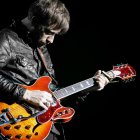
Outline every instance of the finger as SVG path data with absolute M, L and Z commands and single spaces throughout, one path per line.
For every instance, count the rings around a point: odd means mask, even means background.
M 46 110 L 48 110 L 48 107 L 46 105 L 45 106 L 43 102 L 41 102 L 40 101 L 39 106 Z
M 48 92 L 44 91 L 43 91 L 46 96 L 51 97 L 52 97 L 52 94 Z
M 43 94 L 42 95 L 43 101 L 47 101 L 51 103 L 53 102 L 53 98 L 51 94 L 47 92 L 42 92 Z
M 97 80 L 98 86 L 97 91 L 99 91 L 103 89 L 104 87 L 105 86 L 101 85 L 102 84 L 98 81 Z
M 44 104 L 48 107 L 50 107 L 51 103 L 49 102 L 47 102 Z
M 53 102 L 53 98 L 51 97 L 46 97 L 45 100 L 51 103 Z
M 43 98 L 42 101 L 48 108 L 52 102 L 50 100 Z
M 95 74 L 94 76 L 96 76 L 101 74 L 101 70 L 98 70 Z
M 99 88 L 103 88 L 105 86 L 104 82 L 100 81 L 96 81 L 98 85 Z
M 104 75 L 100 75 L 94 78 L 99 81 L 104 82 L 105 85 L 109 83 L 108 77 L 107 79 Z
M 99 81 L 100 84 L 104 86 L 108 84 L 109 82 L 110 81 L 106 78 L 104 77 L 100 77 L 96 80 Z

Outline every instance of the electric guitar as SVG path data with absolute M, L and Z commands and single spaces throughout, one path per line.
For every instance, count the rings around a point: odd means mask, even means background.
M 57 122 L 63 122 L 65 123 L 70 121 L 75 113 L 75 110 L 72 108 L 65 107 L 60 104 L 60 102 L 62 99 L 67 97 L 78 92 L 89 88 L 94 86 L 95 82 L 94 81 L 94 77 L 85 80 L 72 85 L 53 92 L 50 90 L 49 85 L 51 84 L 52 80 L 49 76 L 43 76 L 36 80 L 36 81 L 32 86 L 20 85 L 29 90 L 37 90 L 46 91 L 53 95 L 54 101 L 48 109 L 47 111 L 45 110 L 36 111 L 35 113 L 29 113 L 30 107 L 26 103 L 23 105 L 17 104 L 19 103 L 14 103 L 10 105 L 4 102 L 0 102 L 0 134 L 5 138 L 12 140 L 42 140 L 46 138 L 49 134 L 53 124 Z M 136 72 L 133 68 L 133 67 L 128 64 L 121 64 L 123 65 L 113 66 L 113 69 L 107 72 L 102 72 L 103 76 L 104 75 L 111 81 L 116 78 L 126 81 L 131 79 L 136 76 Z

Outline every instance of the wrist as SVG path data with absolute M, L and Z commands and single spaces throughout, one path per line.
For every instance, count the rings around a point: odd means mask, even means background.
M 22 97 L 24 101 L 25 100 L 29 100 L 30 94 L 29 95 L 29 90 L 26 89 Z

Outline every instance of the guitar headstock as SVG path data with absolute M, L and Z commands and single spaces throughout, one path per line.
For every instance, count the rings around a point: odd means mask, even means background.
M 124 81 L 127 81 L 134 78 L 136 76 L 136 72 L 134 68 L 128 64 L 119 64 L 121 65 L 113 66 L 113 67 L 112 71 L 114 75 L 114 77 L 116 77 L 120 78 Z

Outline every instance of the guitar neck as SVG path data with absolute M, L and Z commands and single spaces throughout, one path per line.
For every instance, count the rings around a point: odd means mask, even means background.
M 85 80 L 72 85 L 61 89 L 56 91 L 53 93 L 56 99 L 60 100 L 61 99 L 69 96 L 73 94 L 77 93 L 81 91 L 89 88 L 93 86 L 95 86 L 94 77 L 90 78 Z M 136 72 L 133 68 L 133 67 L 128 64 L 124 64 L 124 65 L 113 66 L 113 69 L 109 71 L 106 72 L 102 71 L 102 73 L 107 79 L 108 77 L 109 82 L 110 82 L 115 78 L 117 77 L 123 80 L 124 81 L 133 77 L 136 76 Z
M 93 86 L 94 85 L 94 81 L 93 78 L 90 78 L 85 80 L 72 85 L 61 89 L 54 92 L 53 95 L 54 95 L 56 99 L 60 100 L 61 99 L 69 96 L 84 90 L 89 88 Z

